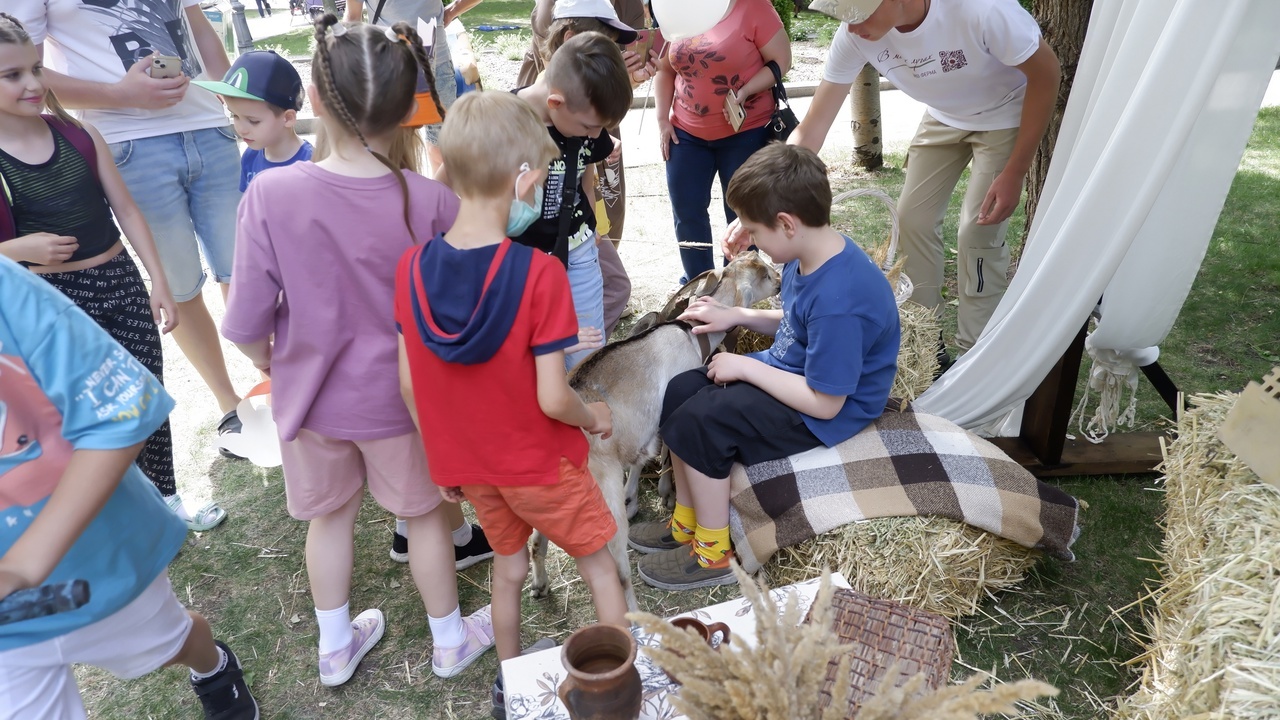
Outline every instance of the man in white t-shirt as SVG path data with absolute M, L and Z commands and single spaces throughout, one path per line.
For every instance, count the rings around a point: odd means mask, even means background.
M 212 93 L 188 91 L 191 78 L 221 79 L 230 66 L 221 40 L 203 13 L 198 0 L 5 0 L 6 10 L 18 17 L 46 62 L 45 79 L 60 101 L 103 134 L 114 160 L 152 232 L 170 287 L 180 306 L 174 338 L 212 392 L 223 414 L 218 427 L 219 434 L 241 430 L 235 409 L 240 400 L 229 377 L 215 324 L 200 294 L 206 277 L 200 251 L 225 295 L 231 275 L 239 192 L 240 161 L 236 138 L 223 107 Z M 181 75 L 167 79 L 149 75 L 153 55 L 180 58 Z M 213 516 L 221 512 L 210 504 L 200 514 Z
M 1042 37 L 1035 19 L 1014 0 L 843 0 L 848 22 L 834 36 L 824 70 L 824 77 L 803 120 L 788 142 L 819 150 L 857 74 L 869 63 L 905 94 L 927 105 L 927 110 L 911 144 L 906 161 L 906 179 L 898 205 L 905 271 L 914 283 L 913 301 L 940 310 L 945 257 L 941 229 L 950 198 L 964 168 L 973 162 L 957 233 L 958 308 L 956 345 L 963 351 L 974 345 L 1006 289 L 1009 252 L 1005 240 L 1008 219 L 1019 201 L 1023 183 L 1056 101 L 1060 77 L 1059 61 Z M 940 360 L 947 356 L 940 345 Z

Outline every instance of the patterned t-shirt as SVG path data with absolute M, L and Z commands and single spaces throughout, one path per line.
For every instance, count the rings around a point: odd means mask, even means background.
M 784 26 L 769 0 L 738 0 L 730 12 L 716 25 L 705 33 L 670 44 L 669 60 L 676 74 L 672 124 L 701 139 L 711 141 L 731 136 L 735 132 L 723 115 L 725 97 L 731 89 L 736 91 L 766 66 L 760 51 Z M 748 98 L 740 98 L 746 117 L 739 131 L 761 127 L 767 124 L 774 110 L 773 96 L 767 89 Z
M 43 510 L 75 451 L 123 449 L 144 441 L 165 419 L 175 404 L 153 375 L 54 287 L 9 260 L 0 257 L 0 556 L 7 552 Z M 135 465 L 130 465 L 115 491 L 52 572 L 47 583 L 84 579 L 90 584 L 90 602 L 75 611 L 0 626 L 0 653 L 61 636 L 111 615 L 132 601 L 161 573 L 177 553 L 187 532 L 184 523 L 165 505 L 157 490 Z

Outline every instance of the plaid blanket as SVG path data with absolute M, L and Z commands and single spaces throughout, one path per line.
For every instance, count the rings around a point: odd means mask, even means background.
M 736 464 L 731 474 L 731 533 L 738 559 L 749 573 L 759 569 L 778 549 L 800 543 L 851 522 L 880 517 L 935 515 L 960 521 L 1064 560 L 1075 560 L 1070 547 L 1078 535 L 1076 499 L 1055 487 L 1040 482 L 992 444 L 942 418 L 911 411 L 909 407 L 901 412 L 890 410 L 857 435 L 833 448 L 821 447 L 786 458 L 745 467 Z

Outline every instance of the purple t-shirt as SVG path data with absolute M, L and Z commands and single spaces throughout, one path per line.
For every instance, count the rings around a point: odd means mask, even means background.
M 414 243 L 404 222 L 402 192 L 393 174 L 364 179 L 339 175 L 310 163 L 299 163 L 263 174 L 252 182 L 239 207 L 234 270 L 222 334 L 232 342 L 249 343 L 275 335 L 271 369 L 273 414 L 282 440 L 293 440 L 301 427 L 328 437 L 352 440 L 388 438 L 410 433 L 414 427 L 399 391 L 397 333 L 394 316 L 395 273 L 400 256 Z M 410 200 L 410 217 L 417 240 L 422 243 L 452 227 L 460 201 L 445 185 L 406 171 Z

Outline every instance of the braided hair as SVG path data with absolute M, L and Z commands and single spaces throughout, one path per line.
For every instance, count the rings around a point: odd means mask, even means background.
M 30 45 L 32 42 L 29 35 L 21 23 L 14 16 L 0 11 L 0 44 L 19 45 Z M 64 122 L 77 126 L 82 126 L 60 103 L 51 89 L 46 86 L 45 90 L 44 105 L 46 110 Z
M 370 147 L 368 137 L 383 137 L 398 130 L 401 122 L 412 110 L 419 72 L 426 76 L 433 101 L 443 118 L 444 110 L 435 94 L 434 74 L 418 35 L 409 23 L 399 22 L 389 29 L 365 24 L 341 24 L 333 14 L 326 14 L 315 22 L 314 80 L 321 100 L 340 129 L 358 139 L 364 148 L 394 173 L 399 183 L 404 201 L 403 216 L 411 237 L 417 241 L 410 219 L 408 184 L 399 165 Z

